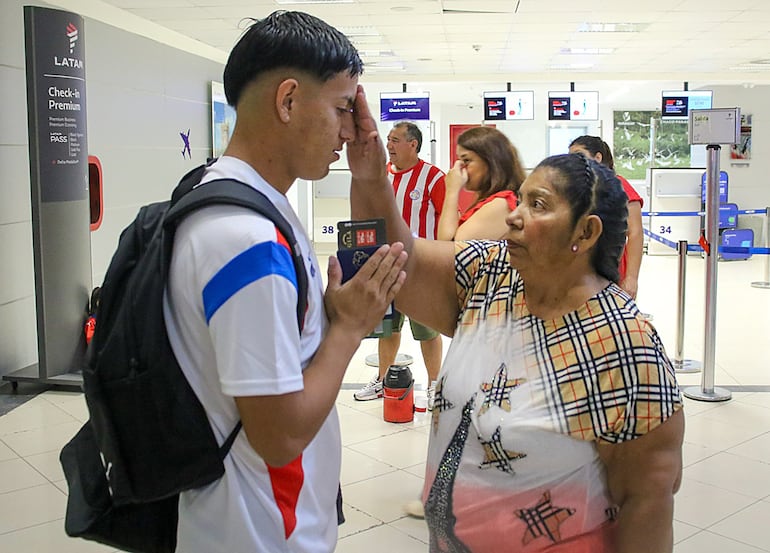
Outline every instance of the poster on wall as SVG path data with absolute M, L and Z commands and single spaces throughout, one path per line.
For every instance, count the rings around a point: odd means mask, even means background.
M 235 126 L 236 118 L 236 112 L 234 108 L 227 103 L 223 84 L 212 80 L 211 85 L 212 134 L 212 157 L 218 158 L 223 154 L 228 144 Z
M 29 119 L 29 141 L 33 183 L 39 191 L 42 203 L 86 199 L 88 190 L 88 162 L 86 106 L 85 55 L 83 17 L 69 12 L 33 6 L 24 6 L 25 29 L 27 100 Z
M 640 111 L 624 110 L 613 112 L 614 131 L 613 136 L 613 155 L 617 172 L 629 180 L 646 178 L 646 172 L 649 167 L 664 168 L 683 168 L 691 166 L 692 157 L 689 143 L 688 126 L 686 121 L 672 120 L 661 120 L 661 113 L 657 111 Z M 652 129 L 655 125 L 654 159 L 650 160 Z

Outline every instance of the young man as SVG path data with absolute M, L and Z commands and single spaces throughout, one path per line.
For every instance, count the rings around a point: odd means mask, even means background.
M 445 194 L 445 175 L 440 169 L 418 158 L 422 142 L 422 133 L 415 123 L 404 121 L 395 124 L 387 137 L 387 151 L 389 155 L 387 174 L 393 188 L 399 210 L 414 236 L 435 240 Z M 371 400 L 383 397 L 383 379 L 389 367 L 395 362 L 401 340 L 401 329 L 404 322 L 404 315 L 399 313 L 393 324 L 393 334 L 378 340 L 378 374 L 360 390 L 354 393 L 354 399 L 361 401 Z M 439 333 L 410 319 L 410 326 L 413 338 L 420 342 L 421 351 L 428 375 L 428 407 L 432 410 L 436 378 L 440 369 L 442 354 L 442 342 Z
M 221 444 L 241 419 L 243 428 L 225 459 L 225 475 L 213 484 L 181 494 L 179 505 L 178 552 L 218 553 L 263 552 L 324 553 L 334 550 L 337 538 L 337 496 L 341 459 L 340 429 L 334 404 L 348 363 L 364 337 L 377 325 L 405 278 L 403 244 L 382 247 L 352 280 L 341 286 L 341 269 L 335 258 L 329 259 L 328 286 L 324 294 L 318 262 L 307 235 L 284 195 L 296 179 L 321 179 L 345 143 L 357 138 L 352 111 L 363 66 L 357 52 L 344 35 L 311 15 L 279 11 L 252 25 L 232 50 L 223 75 L 227 101 L 237 109 L 237 124 L 224 156 L 208 168 L 202 183 L 218 178 L 234 178 L 254 187 L 267 196 L 291 224 L 304 258 L 309 282 L 308 305 L 301 334 L 297 325 L 295 271 L 284 240 L 271 222 L 246 208 L 213 205 L 188 216 L 177 229 L 164 312 L 172 346 L 185 374 L 202 403 Z

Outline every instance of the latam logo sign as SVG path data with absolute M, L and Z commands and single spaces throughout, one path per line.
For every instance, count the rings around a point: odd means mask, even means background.
M 380 100 L 381 121 L 420 120 L 429 120 L 430 116 L 429 109 L 430 105 L 428 92 L 423 93 L 381 93 Z
M 66 26 L 66 35 L 69 41 L 69 56 L 63 56 L 61 57 L 54 55 L 53 60 L 54 66 L 61 67 L 70 67 L 79 69 L 83 69 L 83 62 L 81 59 L 75 58 L 73 54 L 79 38 L 79 32 L 77 27 L 70 21 Z
M 73 55 L 75 45 L 78 39 L 78 30 L 76 26 L 70 22 L 66 28 L 66 34 L 69 39 L 69 53 Z

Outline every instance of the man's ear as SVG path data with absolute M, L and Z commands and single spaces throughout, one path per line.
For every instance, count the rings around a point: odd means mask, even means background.
M 287 78 L 279 83 L 276 90 L 275 103 L 277 113 L 280 120 L 284 123 L 288 123 L 291 118 L 293 105 L 295 97 L 299 84 L 297 80 L 292 78 Z
M 603 156 L 601 152 L 597 152 L 594 156 L 594 158 L 593 158 L 597 163 L 601 164 L 603 159 Z

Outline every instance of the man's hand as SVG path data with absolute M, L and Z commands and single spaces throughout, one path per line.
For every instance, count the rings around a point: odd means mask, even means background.
M 398 242 L 391 245 L 382 245 L 347 283 L 341 284 L 342 270 L 335 256 L 329 258 L 327 291 L 324 298 L 327 315 L 332 325 L 339 325 L 352 335 L 359 335 L 362 339 L 371 333 L 384 316 L 387 308 L 394 299 L 404 282 L 406 274 L 403 268 L 406 264 L 407 254 L 402 243 Z
M 353 111 L 353 115 L 356 129 L 354 139 L 346 145 L 349 167 L 354 178 L 364 181 L 379 181 L 386 178 L 386 164 L 385 149 L 378 132 L 376 122 L 369 109 L 363 87 L 358 85 Z

